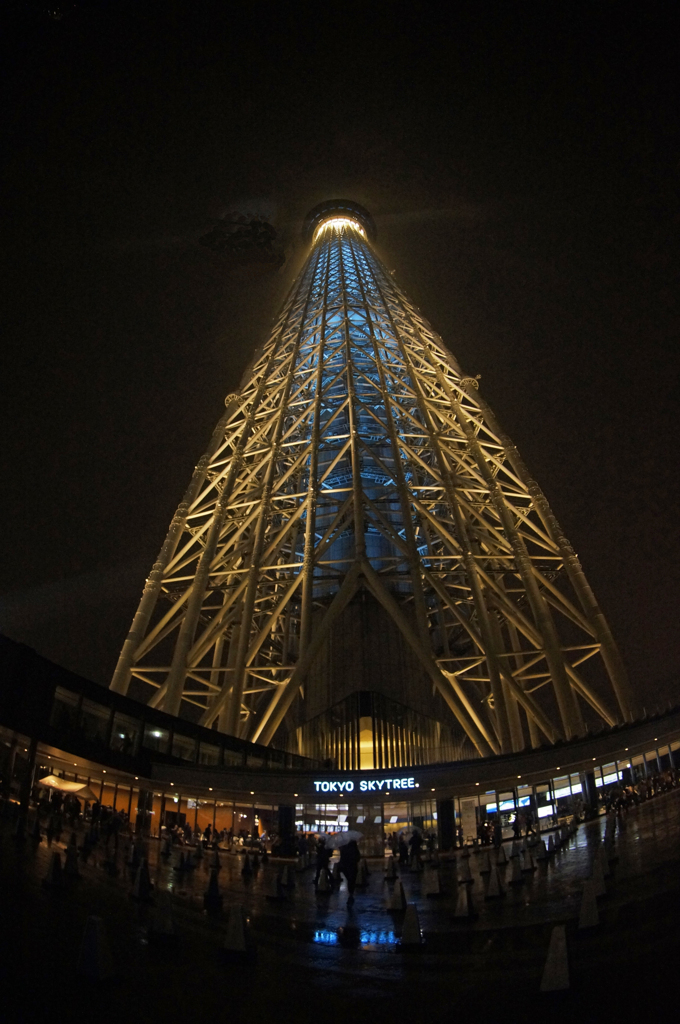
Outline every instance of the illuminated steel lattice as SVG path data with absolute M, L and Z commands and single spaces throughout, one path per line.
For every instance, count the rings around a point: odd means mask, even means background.
M 176 715 L 191 705 L 203 724 L 269 744 L 294 708 L 304 706 L 305 688 L 331 630 L 360 590 L 381 607 L 451 715 L 451 723 L 483 756 L 583 734 L 588 717 L 610 724 L 632 718 L 630 690 L 618 652 L 578 561 L 538 486 L 479 394 L 476 380 L 464 376 L 443 344 L 387 273 L 370 245 L 374 230 L 369 214 L 353 203 L 326 204 L 310 214 L 311 251 L 267 343 L 258 356 L 239 394 L 229 396 L 207 452 L 197 466 L 147 583 L 111 687 L 126 693 L 132 678 L 149 686 L 150 704 Z

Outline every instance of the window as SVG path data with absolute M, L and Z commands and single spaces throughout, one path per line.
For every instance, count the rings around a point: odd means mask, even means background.
M 250 768 L 260 768 L 264 766 L 265 762 L 265 756 L 251 752 L 248 752 L 247 757 L 247 766 Z
M 570 776 L 565 776 L 553 779 L 554 797 L 556 800 L 571 796 Z M 578 775 L 573 777 L 578 780 Z
M 152 723 L 146 723 L 144 728 L 143 745 L 146 749 L 152 750 L 161 753 L 167 754 L 169 749 L 169 731 Z
M 141 727 L 141 722 L 134 718 L 117 712 L 114 716 L 110 745 L 111 749 L 116 750 L 129 755 L 135 755 L 137 751 Z
M 178 733 L 174 733 L 172 740 L 172 756 L 185 761 L 195 761 L 196 755 L 196 741 L 193 737 L 188 737 Z
M 82 702 L 80 724 L 81 730 L 86 740 L 95 745 L 106 745 L 109 722 L 111 717 L 111 710 L 107 707 L 96 703 L 84 697 Z
M 207 743 L 201 741 L 199 747 L 199 763 L 206 765 L 218 765 L 220 762 L 220 747 L 216 745 Z
M 244 752 L 232 750 L 225 747 L 224 752 L 224 766 L 242 766 L 244 763 Z
M 78 716 L 78 709 L 80 698 L 78 694 L 59 687 L 56 688 L 50 721 L 51 726 L 66 732 L 74 730 L 77 726 Z

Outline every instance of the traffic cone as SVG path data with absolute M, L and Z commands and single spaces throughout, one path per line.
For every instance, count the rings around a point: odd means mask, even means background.
M 494 868 L 490 875 L 488 888 L 485 897 L 486 900 L 490 900 L 499 898 L 505 895 L 505 892 L 500 879 L 500 873 L 498 868 Z
M 141 902 L 149 902 L 151 898 L 151 892 L 152 888 L 148 866 L 146 859 L 142 859 L 137 870 L 133 890 L 131 896 L 135 899 Z
M 173 870 L 179 873 L 183 873 L 185 869 L 185 856 L 182 851 L 178 851 L 175 864 L 174 863 Z
M 62 869 L 61 856 L 59 852 L 54 852 L 51 857 L 48 872 L 42 883 L 43 887 L 48 888 L 61 888 L 63 884 L 63 874 Z
M 332 872 L 332 877 L 334 885 L 340 886 L 341 882 L 341 877 L 340 866 L 339 861 L 335 861 L 333 865 Z
M 111 877 L 117 877 L 120 873 L 117 861 L 117 852 L 114 845 L 113 850 L 108 854 L 106 859 L 103 864 L 105 870 L 109 875 Z
M 579 930 L 596 927 L 599 923 L 599 914 L 597 904 L 597 899 L 595 887 L 592 880 L 587 880 L 584 884 L 579 916 L 578 925 Z
M 244 859 L 243 865 L 241 871 L 242 876 L 247 878 L 252 877 L 253 872 L 252 868 L 252 864 L 248 853 L 246 853 Z
M 401 944 L 402 948 L 407 947 L 416 947 L 422 945 L 422 938 L 418 914 L 415 904 L 407 904 L 402 930 Z
M 390 856 L 387 860 L 385 868 L 385 880 L 392 880 L 397 878 L 397 870 L 396 861 L 394 856 Z
M 569 972 L 565 925 L 556 925 L 553 929 L 540 987 L 541 992 L 563 991 L 569 989 Z
M 508 860 L 505 849 L 502 844 L 498 849 L 496 861 L 497 865 L 501 866 L 506 864 Z
M 279 874 L 270 876 L 265 886 L 265 896 L 268 901 L 282 901 L 286 899 L 286 895 L 281 885 L 280 872 Z
M 149 917 L 148 936 L 149 942 L 156 945 L 167 947 L 176 947 L 178 940 L 172 909 L 172 904 L 167 894 L 162 894 L 158 899 L 157 905 L 152 910 Z
M 458 879 L 459 883 L 467 885 L 473 883 L 470 867 L 469 860 L 466 859 L 459 862 L 458 869 Z
M 391 911 L 403 911 L 406 907 L 406 901 L 402 883 L 401 881 L 397 881 L 388 898 L 387 909 Z
M 473 915 L 473 906 L 471 892 L 467 886 L 461 886 L 458 891 L 458 897 L 454 917 L 457 919 L 470 920 Z
M 65 854 L 64 875 L 69 878 L 80 878 L 78 866 L 78 851 L 74 841 L 75 839 L 75 833 L 67 847 Z
M 555 853 L 555 846 L 554 837 L 552 833 L 550 833 L 548 838 L 547 851 L 549 856 Z
M 479 871 L 481 875 L 487 874 L 491 874 L 491 867 L 490 860 L 488 852 L 485 851 L 482 855 L 480 862 Z
M 204 855 L 203 846 L 202 842 L 199 840 L 196 846 L 194 857 L 196 861 L 202 860 Z
M 534 856 L 536 861 L 544 861 L 548 859 L 548 853 L 546 845 L 544 840 L 540 840 L 537 846 L 537 850 Z
M 236 957 L 240 959 L 247 955 L 250 951 L 247 939 L 247 929 L 244 908 L 240 905 L 235 905 L 230 908 L 227 920 L 223 950 L 229 957 Z
M 294 888 L 295 884 L 294 874 L 291 866 L 287 864 L 282 867 L 280 875 L 280 884 L 286 888 Z M 339 872 L 338 877 L 339 879 Z
M 601 863 L 598 856 L 593 862 L 592 871 L 592 879 L 597 897 L 606 895 L 606 886 Z
M 171 855 L 171 843 L 170 839 L 166 837 L 162 840 L 160 853 L 161 857 L 165 858 L 169 858 Z
M 329 894 L 332 890 L 327 869 L 322 868 L 319 874 L 319 879 L 316 888 L 316 892 L 322 894 Z
M 506 880 L 507 884 L 515 886 L 525 883 L 521 868 L 519 858 L 513 858 L 506 872 Z
M 251 860 L 252 866 L 254 872 L 258 871 L 260 866 L 260 857 L 256 851 L 252 856 Z
M 518 858 L 520 855 L 520 844 L 515 840 L 512 845 L 510 856 L 511 859 Z
M 530 851 L 525 850 L 520 860 L 522 872 L 528 872 L 536 870 L 536 865 L 533 859 L 533 857 Z
M 304 871 L 307 866 L 306 861 L 304 855 L 298 855 L 295 868 L 296 872 L 300 872 Z
M 363 888 L 368 885 L 368 874 L 365 861 L 363 858 L 359 863 L 356 883 L 357 887 Z
M 220 870 L 221 866 L 219 854 L 217 847 L 215 847 L 210 857 L 209 861 L 209 865 L 211 869 Z
M 193 852 L 190 848 L 185 855 L 185 862 L 184 864 L 185 870 L 193 870 L 196 866 L 194 861 Z
M 221 913 L 223 904 L 223 898 L 220 893 L 216 869 L 212 868 L 210 873 L 210 877 L 207 890 L 204 895 L 204 910 L 210 914 L 217 914 Z
M 267 864 L 269 861 L 269 856 L 265 848 L 262 852 L 261 861 L 263 865 Z
M 431 867 L 426 870 L 423 881 L 423 892 L 426 897 L 437 897 L 442 895 L 439 873 Z
M 91 914 L 87 919 L 77 965 L 77 974 L 96 982 L 104 982 L 115 976 L 114 966 L 108 943 L 103 918 Z

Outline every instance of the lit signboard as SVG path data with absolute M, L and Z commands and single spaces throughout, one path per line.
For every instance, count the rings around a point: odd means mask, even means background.
M 317 792 L 345 794 L 357 791 L 361 793 L 376 792 L 386 792 L 394 790 L 408 790 L 420 787 L 413 777 L 403 777 L 401 778 L 389 778 L 378 780 L 354 780 L 350 779 L 334 781 L 314 781 L 313 785 Z

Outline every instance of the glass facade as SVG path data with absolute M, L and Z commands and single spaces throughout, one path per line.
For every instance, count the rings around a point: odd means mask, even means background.
M 293 769 L 314 766 L 314 761 L 283 750 L 263 747 L 183 722 L 178 727 L 170 716 L 141 709 L 153 720 L 146 720 L 116 708 L 116 696 L 105 703 L 101 703 L 74 690 L 59 686 L 54 689 L 48 727 L 55 732 L 54 739 L 60 746 L 83 742 L 95 754 L 105 749 L 133 758 L 146 753 L 159 754 L 182 762 L 213 766 L 240 767 Z M 124 699 L 127 706 L 136 703 Z

